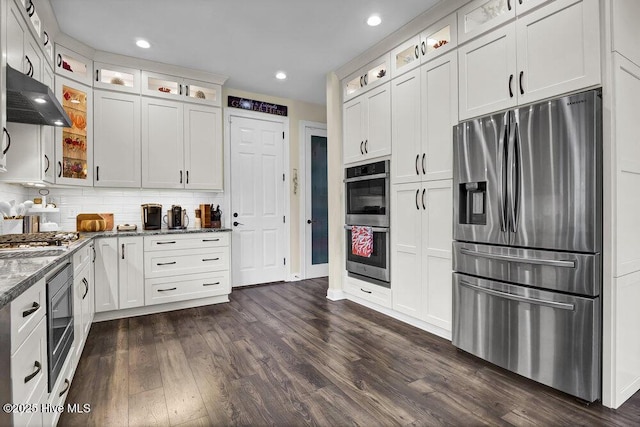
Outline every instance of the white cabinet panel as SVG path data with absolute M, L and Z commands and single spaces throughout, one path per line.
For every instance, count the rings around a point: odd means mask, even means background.
M 379 157 L 391 154 L 391 92 L 389 83 L 363 94 L 367 101 L 367 106 L 365 124 L 367 131 L 364 146 L 365 157 L 368 159 Z
M 194 189 L 223 190 L 222 121 L 220 108 L 200 105 L 192 105 L 186 104 L 184 108 L 184 122 L 185 188 Z
M 137 236 L 133 237 L 118 237 L 118 244 L 120 252 L 118 270 L 119 308 L 122 309 L 144 306 L 144 272 L 143 267 L 144 263 L 143 240 L 143 236 Z
M 119 255 L 117 238 L 102 238 L 95 241 L 96 256 L 95 267 L 95 280 L 94 284 L 95 292 L 95 312 L 101 312 L 115 310 L 119 308 L 118 285 L 118 257 Z
M 516 0 L 474 0 L 458 10 L 458 38 L 460 43 L 465 42 L 486 32 L 514 18 L 515 16 L 515 4 Z
M 142 102 L 142 187 L 147 188 L 184 188 L 183 151 L 184 132 L 183 127 L 183 103 L 143 97 Z
M 137 188 L 141 186 L 141 139 L 140 128 L 141 102 L 139 96 L 99 90 L 94 90 L 94 116 L 95 122 L 94 135 L 95 149 L 94 153 L 95 175 L 94 186 L 101 187 L 130 187 Z
M 458 49 L 459 67 L 459 116 L 461 120 L 490 113 L 515 106 L 517 102 L 515 74 L 516 66 L 516 52 L 515 27 L 510 25 L 496 30 L 463 46 Z
M 421 124 L 423 116 L 421 108 L 421 69 L 415 69 L 397 78 L 392 81 L 392 120 L 392 180 L 394 184 L 419 181 L 421 176 L 421 157 L 424 153 L 422 149 Z
M 422 133 L 422 144 L 426 159 L 420 162 L 425 164 L 423 171 L 423 180 L 429 180 L 448 179 L 452 178 L 453 156 L 453 128 L 458 122 L 458 64 L 456 52 L 450 52 L 426 64 L 421 67 L 422 94 L 421 103 Z
M 344 104 L 343 111 L 344 132 L 343 143 L 343 160 L 345 164 L 356 162 L 363 159 L 364 153 L 363 147 L 364 143 L 364 117 L 365 101 L 363 97 L 359 97 Z
M 517 20 L 516 24 L 518 81 L 518 103 L 524 104 L 595 85 L 600 83 L 600 57 L 599 2 L 595 0 L 558 0 Z

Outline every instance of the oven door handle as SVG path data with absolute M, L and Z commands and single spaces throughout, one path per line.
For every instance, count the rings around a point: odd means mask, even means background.
M 381 227 L 371 227 L 373 233 L 374 232 L 382 232 L 387 233 L 389 232 L 389 228 Z M 344 229 L 347 230 L 351 230 L 352 225 L 344 225 Z
M 389 173 L 381 173 L 379 174 L 368 175 L 344 179 L 345 184 L 346 183 L 355 182 L 367 180 L 380 179 L 384 179 L 389 177 Z
M 502 298 L 522 302 L 559 309 L 573 311 L 575 308 L 574 304 L 557 302 L 528 297 L 520 296 L 479 286 L 460 279 L 459 284 L 477 291 L 485 293 Z
M 493 254 L 481 251 L 473 250 L 461 247 L 460 252 L 465 255 L 474 256 L 504 261 L 508 261 L 527 264 L 531 264 L 567 268 L 575 268 L 575 261 L 559 260 L 552 260 L 536 258 L 526 258 L 507 255 Z

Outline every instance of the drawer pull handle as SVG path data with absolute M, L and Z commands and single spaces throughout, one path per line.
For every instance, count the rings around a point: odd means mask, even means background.
M 218 238 L 216 239 L 202 239 L 202 242 L 217 242 L 221 240 Z
M 369 291 L 361 288 L 360 290 L 365 293 L 370 294 L 373 292 L 371 291 Z
M 158 292 L 163 292 L 176 290 L 178 288 L 174 287 L 173 288 L 163 289 L 158 289 Z
M 219 282 L 215 282 L 213 283 L 204 283 L 203 286 L 211 286 L 218 285 L 221 283 Z
M 89 289 L 89 287 L 88 282 L 86 278 L 83 278 L 82 281 L 85 285 L 85 292 L 83 296 L 82 297 L 83 301 L 85 299 L 88 293 Z
M 174 261 L 173 262 L 159 263 L 157 263 L 157 266 L 172 265 L 176 264 L 178 262 Z
M 59 397 L 61 397 L 69 390 L 70 386 L 70 381 L 68 379 L 64 379 L 66 380 L 64 381 L 66 385 L 65 389 L 59 393 Z
M 157 242 L 158 245 L 169 244 L 174 244 L 177 242 L 175 241 L 167 241 L 165 242 Z
M 37 311 L 40 307 L 39 303 L 35 302 L 34 302 L 31 308 L 25 311 L 23 311 L 23 318 L 26 317 L 27 317 Z
M 29 375 L 24 378 L 24 383 L 27 383 L 31 380 L 41 372 L 41 366 L 40 362 L 36 361 L 35 361 L 34 365 L 36 369 L 36 371 Z
M 212 261 L 216 261 L 220 259 L 221 258 L 218 257 L 214 258 L 202 259 L 203 262 Z

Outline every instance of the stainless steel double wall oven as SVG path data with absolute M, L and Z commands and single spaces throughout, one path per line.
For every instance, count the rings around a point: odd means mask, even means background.
M 390 267 L 389 263 L 390 247 L 389 227 L 390 223 L 390 175 L 389 160 L 351 167 L 345 169 L 345 201 L 346 215 L 345 219 L 346 247 L 346 268 L 350 276 L 386 287 L 390 287 Z M 373 251 L 370 257 L 358 256 L 352 252 L 352 226 L 372 226 L 373 240 Z
M 461 123 L 454 130 L 454 162 L 453 343 L 460 348 L 505 368 L 588 401 L 599 399 L 601 391 L 602 180 L 601 93 L 596 90 L 548 101 Z

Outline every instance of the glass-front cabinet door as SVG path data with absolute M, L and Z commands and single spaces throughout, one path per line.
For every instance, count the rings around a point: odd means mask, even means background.
M 56 183 L 85 186 L 93 186 L 93 132 L 92 127 L 93 111 L 92 92 L 91 88 L 63 78 L 56 76 L 56 95 L 61 102 L 64 109 L 71 120 L 72 126 L 58 129 L 56 133 Z
M 184 97 L 185 89 L 181 78 L 173 76 L 142 71 L 142 86 L 141 90 L 142 94 L 150 96 L 174 99 L 179 99 Z
M 95 62 L 94 65 L 95 70 L 93 86 L 99 88 L 123 92 L 139 94 L 140 90 L 141 71 L 139 70 L 122 67 L 109 64 Z
M 457 46 L 457 25 L 456 14 L 454 13 L 437 22 L 422 32 L 420 37 L 421 41 L 420 46 L 422 57 L 422 63 L 428 62 L 436 57 L 449 51 Z
M 91 60 L 56 43 L 55 73 L 83 84 L 88 85 L 92 85 L 93 68 L 93 64 Z
M 495 27 L 515 18 L 515 6 L 516 0 L 475 0 L 461 8 L 458 12 L 458 42 L 462 43 L 486 32 Z
M 213 84 L 191 80 L 184 80 L 184 90 L 189 102 L 193 102 L 217 106 L 221 106 L 221 86 Z
M 419 43 L 420 43 L 419 36 L 415 36 L 400 45 L 391 52 L 391 69 L 392 77 L 398 76 L 410 70 L 419 65 L 421 56 Z

